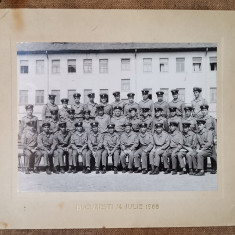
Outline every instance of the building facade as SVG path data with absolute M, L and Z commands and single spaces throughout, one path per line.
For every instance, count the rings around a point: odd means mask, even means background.
M 18 100 L 18 115 L 20 120 L 25 114 L 25 104 L 34 104 L 34 115 L 41 119 L 42 106 L 48 101 L 48 94 L 52 93 L 57 94 L 56 103 L 60 105 L 60 99 L 69 97 L 70 105 L 73 101 L 73 93 L 77 92 L 81 93 L 81 103 L 87 102 L 87 94 L 92 91 L 96 94 L 95 102 L 99 103 L 99 93 L 105 93 L 109 94 L 109 102 L 113 102 L 114 98 L 112 94 L 115 91 L 121 91 L 121 98 L 127 101 L 127 93 L 132 92 L 136 93 L 135 99 L 137 103 L 142 99 L 141 90 L 144 88 L 149 88 L 153 101 L 156 101 L 156 91 L 161 90 L 165 92 L 165 100 L 169 102 L 173 99 L 170 90 L 177 88 L 180 90 L 180 97 L 186 104 L 190 104 L 194 97 L 192 90 L 194 86 L 198 86 L 202 88 L 202 96 L 207 99 L 210 106 L 210 115 L 216 118 L 216 89 L 217 53 L 216 45 L 212 44 L 162 44 L 118 43 L 114 44 L 110 43 L 104 44 L 95 43 L 91 44 L 87 43 L 19 43 L 17 54 Z

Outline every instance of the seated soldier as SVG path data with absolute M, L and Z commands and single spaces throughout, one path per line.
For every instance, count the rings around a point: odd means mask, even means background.
M 197 131 L 197 126 L 196 119 L 192 116 L 192 112 L 193 108 L 190 106 L 185 106 L 184 111 L 185 109 L 185 117 L 182 118 L 182 122 L 189 122 L 190 124 L 190 130 L 194 132 L 195 134 Z
M 78 172 L 79 162 L 78 156 L 80 155 L 82 157 L 83 167 L 83 173 L 85 173 L 86 169 L 86 161 L 87 145 L 88 137 L 87 133 L 83 130 L 83 122 L 77 122 L 73 125 L 75 125 L 75 131 L 72 135 L 71 138 L 70 147 L 72 150 L 72 152 L 70 152 L 69 159 L 69 168 L 68 173 L 71 173 L 73 167 L 73 173 L 77 173 Z
M 90 110 L 85 110 L 83 114 L 84 114 L 83 126 L 83 130 L 84 129 L 86 133 L 90 133 L 91 129 L 91 121 L 90 114 Z
M 25 174 L 30 174 L 29 169 L 30 165 L 30 159 L 33 157 L 35 157 L 34 169 L 34 173 L 39 173 L 38 167 L 40 162 L 40 156 L 39 152 L 35 151 L 37 150 L 37 132 L 34 126 L 34 121 L 29 121 L 26 123 L 26 127 L 23 133 L 22 137 L 23 153 L 25 157 Z
M 66 126 L 67 130 L 71 132 L 71 135 L 75 130 L 75 123 L 76 123 L 78 122 L 74 115 L 75 115 L 75 111 L 74 109 L 70 109 L 67 111 L 69 115 L 67 119 L 66 120 Z
M 199 130 L 196 136 L 197 136 L 197 150 L 196 148 L 197 153 L 196 157 L 197 161 L 197 170 L 195 174 L 197 176 L 202 176 L 205 174 L 204 171 L 204 158 L 211 157 L 212 157 L 213 138 L 213 134 L 211 130 L 206 129 L 205 124 L 206 126 L 206 120 L 200 119 L 198 119 L 197 122 L 198 126 L 198 130 Z M 216 161 L 216 158 L 213 159 Z
M 164 173 L 164 174 L 168 174 L 172 171 L 169 168 L 169 167 L 168 157 L 170 161 L 171 159 L 172 165 L 172 170 L 173 168 L 172 175 L 177 174 L 177 155 L 179 151 L 182 147 L 183 143 L 183 137 L 181 132 L 177 130 L 178 122 L 174 121 L 171 121 L 170 124 L 169 128 L 170 132 L 170 143 L 169 147 L 163 154 L 164 168 L 166 169 Z
M 170 144 L 170 137 L 168 133 L 164 130 L 163 129 L 163 123 L 160 122 L 155 124 L 155 131 L 153 135 L 154 145 L 154 147 L 150 153 L 150 157 L 149 155 L 151 167 L 152 169 L 150 173 L 152 175 L 159 174 L 160 157 L 163 156 L 163 155 L 169 146 Z
M 129 163 L 128 165 L 129 173 L 133 173 L 134 156 L 134 152 L 135 152 L 139 144 L 139 142 L 138 135 L 134 132 L 131 129 L 132 126 L 131 123 L 126 123 L 124 124 L 125 128 L 125 132 L 121 135 L 120 139 L 121 149 L 121 154 L 120 156 L 121 162 L 123 169 L 122 173 L 126 173 L 127 168 L 126 163 L 126 157 L 129 156 Z
M 54 173 L 59 174 L 59 168 L 60 166 L 60 171 L 63 175 L 65 172 L 65 168 L 64 155 L 67 156 L 71 153 L 68 152 L 71 152 L 71 149 L 68 149 L 69 143 L 70 145 L 71 133 L 67 130 L 66 129 L 66 122 L 62 121 L 59 124 L 59 131 L 54 134 L 53 144 L 54 154 Z
M 64 99 L 61 99 L 62 107 L 63 108 L 59 109 L 58 113 L 60 121 L 66 121 L 69 115 L 68 110 L 69 110 L 68 105 L 68 101 L 70 100 L 66 98 L 62 98 Z
M 50 123 L 48 122 L 44 122 L 42 125 L 43 131 L 38 135 L 37 142 L 38 143 L 37 152 L 38 156 L 43 156 L 44 158 L 44 164 L 46 167 L 46 172 L 49 176 L 51 174 L 50 165 L 50 159 L 53 155 L 53 151 L 55 151 L 52 149 L 53 139 L 53 135 L 54 134 L 50 133 Z
M 154 145 L 153 138 L 152 134 L 149 132 L 147 132 L 147 123 L 141 123 L 140 126 L 140 131 L 138 135 L 139 141 L 139 148 L 134 154 L 135 161 L 135 165 L 138 169 L 134 172 L 137 173 L 141 172 L 140 159 L 141 157 L 142 163 L 142 174 L 147 174 L 148 170 L 147 161 L 148 163 L 148 158 L 149 154 L 152 149 Z
M 152 133 L 154 133 L 156 129 L 154 128 L 156 128 L 156 124 L 161 123 L 163 124 L 163 129 L 166 131 L 168 131 L 168 123 L 166 118 L 162 116 L 163 108 L 161 107 L 156 107 L 155 109 L 154 107 L 155 113 L 155 117 L 153 118 Z
M 59 129 L 59 124 L 58 126 L 59 122 L 58 115 L 58 111 L 56 110 L 52 110 L 50 111 L 51 113 L 51 119 L 49 120 L 50 126 L 50 133 L 55 134 Z
M 86 158 L 86 162 L 87 168 L 86 173 L 90 173 L 90 161 L 92 155 L 95 159 L 96 174 L 99 174 L 101 158 L 103 150 L 103 134 L 101 134 L 98 130 L 98 122 L 91 122 L 92 131 L 91 132 L 88 136 L 88 144 L 89 150 L 87 151 Z
M 126 120 L 126 118 L 120 114 L 122 114 L 122 107 L 120 106 L 114 106 L 113 110 L 114 114 L 113 112 L 113 117 L 111 119 L 111 123 L 114 123 L 115 125 L 115 131 L 120 135 L 122 134 L 124 130 L 124 126 L 123 125 L 125 124 Z
M 169 110 L 170 114 L 169 118 L 168 119 L 168 127 L 171 121 L 172 122 L 176 122 L 178 123 L 177 127 L 177 131 L 178 129 L 181 133 L 183 131 L 182 124 L 182 118 L 179 116 L 177 116 L 176 111 L 177 111 L 177 107 L 173 106 L 170 106 Z
M 120 159 L 120 139 L 118 134 L 114 132 L 115 126 L 116 125 L 112 123 L 107 126 L 108 130 L 108 133 L 104 135 L 104 140 L 103 144 L 105 149 L 102 154 L 102 163 L 103 169 L 102 173 L 106 173 L 107 157 L 113 157 L 114 173 L 115 174 L 119 173 L 118 172 L 117 169 Z
M 142 121 L 138 118 L 137 114 L 138 116 L 137 109 L 135 108 L 130 108 L 129 111 L 129 118 L 127 118 L 127 122 L 130 122 L 132 125 L 132 130 L 135 132 L 139 132 L 139 125 L 141 122 Z
M 108 131 L 107 126 L 110 122 L 110 116 L 106 114 L 104 114 L 104 106 L 100 105 L 98 105 L 97 108 L 97 114 L 98 114 L 95 119 L 96 122 L 98 122 L 98 128 L 100 133 L 104 133 Z
M 196 134 L 192 131 L 190 130 L 191 124 L 190 122 L 183 122 L 183 144 L 182 148 L 178 153 L 178 159 L 180 164 L 181 170 L 180 175 L 188 173 L 186 171 L 184 159 L 185 157 L 189 167 L 189 175 L 193 175 L 193 164 L 195 168 L 196 166 L 195 156 L 196 154 Z M 193 163 L 194 160 L 194 165 Z
M 147 131 L 152 132 L 152 128 L 153 122 L 152 116 L 150 114 L 150 109 L 148 108 L 142 108 L 141 111 L 142 111 L 143 119 L 141 121 L 142 123 L 146 123 L 147 125 Z

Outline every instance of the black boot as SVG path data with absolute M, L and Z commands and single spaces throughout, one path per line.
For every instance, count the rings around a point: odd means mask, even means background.
M 114 174 L 117 174 L 118 173 L 117 168 L 118 167 L 114 167 Z
M 63 166 L 60 167 L 60 171 L 63 175 L 65 172 L 65 171 Z
M 86 171 L 86 167 L 84 165 L 83 168 L 82 173 L 85 173 Z
M 153 165 L 151 165 L 151 170 L 149 174 L 152 175 L 153 175 L 155 168 L 155 166 Z
M 157 165 L 153 173 L 153 175 L 155 175 L 159 174 L 159 167 Z
M 25 174 L 30 174 L 29 169 L 27 166 L 25 169 Z
M 85 174 L 87 174 L 91 173 L 90 167 L 87 167 L 86 172 L 85 170 Z
M 77 167 L 75 166 L 73 170 L 73 174 L 76 174 L 78 171 Z
M 99 168 L 96 168 L 96 174 L 97 174 L 101 173 L 99 172 Z
M 35 167 L 33 172 L 37 174 L 39 174 L 40 173 L 39 168 L 40 167 Z
M 46 173 L 49 175 L 51 175 L 50 167 L 47 167 L 46 169 Z
M 57 165 L 54 169 L 54 173 L 57 174 L 61 173 L 58 171 L 58 167 Z
M 69 168 L 67 172 L 68 173 L 72 173 L 72 166 L 69 166 Z
M 106 167 L 103 167 L 102 174 L 105 174 L 106 172 Z

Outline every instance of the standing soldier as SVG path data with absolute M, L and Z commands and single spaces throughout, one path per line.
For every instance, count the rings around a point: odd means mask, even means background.
M 104 135 L 104 140 L 103 144 L 105 149 L 102 153 L 102 159 L 103 173 L 107 172 L 106 171 L 107 159 L 109 156 L 113 158 L 114 174 L 116 174 L 118 173 L 117 169 L 120 159 L 120 139 L 118 134 L 114 132 L 115 128 L 115 124 L 111 123 L 107 126 L 108 130 L 108 133 Z
M 71 109 L 70 109 L 67 111 L 69 115 L 67 119 L 66 120 L 66 126 L 67 130 L 71 132 L 71 135 L 75 130 L 75 123 L 79 122 L 77 120 L 76 118 L 75 120 L 75 110 Z
M 185 106 L 184 111 L 185 109 L 185 117 L 182 118 L 182 122 L 189 122 L 190 124 L 190 130 L 194 132 L 195 134 L 197 131 L 197 126 L 196 119 L 192 116 L 192 112 L 193 108 L 190 106 Z
M 147 174 L 148 170 L 148 164 L 147 166 L 148 158 L 149 154 L 152 149 L 154 145 L 153 137 L 151 133 L 149 132 L 147 132 L 147 124 L 145 123 L 141 123 L 140 126 L 140 131 L 138 135 L 139 141 L 139 148 L 134 154 L 135 161 L 135 165 L 138 169 L 134 172 L 137 173 L 141 172 L 140 159 L 142 160 L 142 174 Z
M 98 122 L 98 126 L 100 134 L 101 133 L 103 133 L 108 131 L 107 126 L 110 122 L 110 116 L 106 114 L 104 114 L 104 106 L 100 105 L 98 106 L 97 107 L 97 114 L 98 114 L 95 119 L 96 122 Z
M 90 111 L 91 110 L 85 110 L 83 114 L 84 114 L 83 126 L 83 130 L 84 129 L 86 133 L 90 133 L 91 129 L 91 125 L 89 124 L 91 124 Z
M 159 174 L 160 157 L 164 155 L 165 151 L 166 151 L 170 144 L 170 137 L 168 133 L 163 129 L 163 123 L 160 122 L 155 124 L 155 131 L 153 135 L 154 145 L 154 147 L 150 153 L 149 159 L 150 157 L 151 170 L 150 174 L 152 175 Z
M 71 139 L 70 148 L 73 150 L 70 152 L 69 159 L 69 168 L 68 173 L 71 173 L 73 167 L 73 173 L 77 173 L 78 172 L 79 162 L 79 158 L 78 160 L 79 154 L 82 158 L 83 166 L 83 171 L 81 172 L 85 173 L 86 169 L 86 159 L 88 135 L 87 134 L 83 129 L 83 122 L 77 122 L 74 124 L 75 128 L 76 128 L 74 133 L 72 134 Z
M 162 116 L 166 118 L 169 116 L 169 103 L 165 101 L 164 101 L 163 97 L 164 93 L 163 91 L 157 91 L 156 93 L 158 101 L 154 103 L 154 107 L 155 109 L 161 107 L 162 109 Z
M 129 161 L 128 167 L 129 171 L 129 173 L 133 173 L 134 156 L 134 152 L 135 152 L 139 144 L 139 142 L 138 135 L 134 132 L 131 129 L 131 123 L 125 123 L 125 132 L 121 135 L 120 140 L 121 148 L 121 152 L 120 156 L 121 162 L 123 169 L 122 173 L 126 173 L 127 169 L 126 163 L 126 159 L 127 155 L 129 157 L 128 161 Z
M 29 121 L 26 123 L 26 127 L 23 133 L 22 138 L 23 149 L 23 153 L 25 157 L 25 174 L 30 174 L 29 170 L 30 164 L 30 159 L 35 156 L 34 173 L 39 173 L 38 167 L 41 159 L 40 154 L 36 151 L 37 149 L 37 134 L 36 130 L 34 126 L 34 121 Z
M 214 156 L 212 156 L 213 138 L 213 134 L 211 130 L 206 129 L 205 124 L 206 126 L 206 120 L 200 119 L 197 120 L 197 121 L 199 132 L 198 130 L 197 137 L 197 141 L 198 145 L 196 150 L 197 152 L 196 158 L 197 160 L 197 170 L 195 174 L 197 176 L 202 176 L 205 174 L 204 171 L 204 159 L 208 157 L 213 157 L 215 162 L 216 162 L 216 157 Z M 211 173 L 215 173 L 214 171 Z
M 74 116 L 76 120 L 80 122 L 83 121 L 83 114 L 84 108 L 84 104 L 80 103 L 80 99 L 81 95 L 80 93 L 74 93 L 73 95 L 74 99 L 74 103 L 71 105 L 71 109 L 75 110 L 75 114 Z
M 178 158 L 181 169 L 180 175 L 185 174 L 186 174 L 186 170 L 185 165 L 183 158 L 186 158 L 189 168 L 189 175 L 193 175 L 193 166 L 196 167 L 196 164 L 195 157 L 197 153 L 196 150 L 197 143 L 196 138 L 196 134 L 192 131 L 190 130 L 191 126 L 191 123 L 189 122 L 183 122 L 183 144 L 182 148 L 179 152 L 178 154 Z
M 170 143 L 169 147 L 163 154 L 164 168 L 167 170 L 163 173 L 165 174 L 169 174 L 171 171 L 169 168 L 169 164 L 168 160 L 169 156 L 172 163 L 172 175 L 177 174 L 177 155 L 183 145 L 183 137 L 181 132 L 177 130 L 178 122 L 174 121 L 170 121 L 170 127 L 169 125 L 170 133 Z
M 53 142 L 53 146 L 52 148 L 54 151 L 54 173 L 59 174 L 59 168 L 60 166 L 60 171 L 63 175 L 65 173 L 65 169 L 64 155 L 68 156 L 70 153 L 68 152 L 72 151 L 68 149 L 69 143 L 70 145 L 71 133 L 67 130 L 66 129 L 66 122 L 62 121 L 59 124 L 59 131 L 55 133 Z
M 53 143 L 53 134 L 50 133 L 50 123 L 48 122 L 44 122 L 42 125 L 43 131 L 38 135 L 37 140 L 38 145 L 37 148 L 38 149 L 37 152 L 38 156 L 43 156 L 44 158 L 44 164 L 46 167 L 46 172 L 49 176 L 51 174 L 50 165 L 50 159 L 53 155 L 53 149 L 51 148 Z M 54 112 L 53 110 L 52 112 Z
M 89 149 L 87 152 L 86 158 L 87 162 L 86 161 L 87 166 L 87 170 L 86 173 L 90 173 L 90 162 L 91 154 L 95 159 L 96 174 L 99 174 L 101 158 L 103 150 L 103 134 L 101 134 L 98 130 L 98 122 L 93 122 L 91 123 L 92 131 L 88 137 L 88 145 Z
M 63 98 L 62 100 L 61 98 L 62 108 L 58 110 L 60 111 L 58 112 L 60 121 L 66 121 L 69 115 L 68 110 L 69 110 L 68 105 L 68 103 L 69 99 L 65 98 Z
M 177 129 L 182 132 L 183 131 L 182 122 L 182 118 L 176 115 L 177 107 L 171 106 L 169 109 L 170 113 L 170 117 L 168 119 L 168 127 L 171 121 L 173 121 L 178 123 Z
M 97 112 L 96 114 L 97 110 L 96 109 L 98 104 L 94 102 L 95 97 L 95 93 L 91 93 L 93 92 L 90 93 L 87 95 L 89 99 L 89 100 L 85 106 L 84 108 L 87 112 L 88 109 L 90 112 L 90 118 L 94 120 L 96 116 Z
M 26 105 L 25 107 L 27 115 L 22 118 L 20 130 L 20 135 L 21 137 L 23 133 L 28 129 L 32 129 L 31 126 L 32 125 L 27 125 L 28 122 L 32 123 L 33 127 L 38 134 L 40 131 L 39 122 L 37 117 L 33 115 L 33 105 L 29 104 L 30 105 Z
M 208 104 L 207 100 L 201 97 L 202 88 L 196 87 L 193 88 L 193 94 L 194 92 L 195 99 L 191 101 L 192 106 L 193 110 L 193 118 L 194 116 L 197 120 L 198 119 L 202 117 L 202 115 L 200 107 L 202 105 L 208 105 Z
M 108 94 L 103 93 L 101 94 L 100 95 L 100 105 L 104 106 L 104 113 L 110 116 L 110 117 L 112 116 L 112 112 L 113 112 L 111 104 L 108 104 Z
M 48 95 L 49 99 L 49 102 L 43 106 L 42 113 L 42 121 L 44 122 L 46 119 L 46 117 L 49 118 L 51 117 L 51 111 L 57 111 L 58 113 L 59 107 L 58 109 L 58 105 L 55 104 L 55 99 L 56 95 L 50 94 Z
M 153 134 L 156 128 L 156 124 L 161 123 L 163 124 L 163 129 L 166 131 L 168 131 L 168 123 L 166 118 L 162 116 L 163 108 L 161 107 L 155 107 L 154 109 L 155 113 L 155 117 L 153 119 L 152 132 Z
M 114 107 L 117 107 L 118 106 L 122 108 L 121 111 L 122 109 L 122 113 L 123 112 L 125 104 L 125 102 L 120 99 L 120 92 L 119 91 L 115 91 L 114 93 L 113 91 L 113 95 L 115 99 L 115 101 L 111 103 L 111 105 L 114 111 Z
M 152 100 L 150 99 L 149 98 L 149 90 L 147 89 L 143 89 L 142 92 L 143 101 L 142 99 L 139 103 L 140 113 L 142 113 L 143 108 L 148 108 L 151 112 L 151 113 L 153 117 L 154 108 L 154 104 Z
M 152 132 L 153 124 L 153 120 L 151 115 L 150 117 L 150 109 L 148 108 L 142 108 L 141 110 L 143 115 L 143 119 L 141 121 L 142 123 L 146 123 L 147 125 L 147 131 Z
M 51 119 L 49 120 L 50 126 L 49 130 L 50 132 L 50 133 L 54 134 L 59 130 L 59 126 L 58 123 L 59 125 L 58 114 L 58 110 L 51 110 Z
M 123 127 L 124 123 L 125 125 L 126 119 L 125 117 L 121 115 L 122 109 L 120 106 L 115 106 L 113 110 L 114 110 L 113 117 L 111 119 L 111 123 L 114 123 L 115 125 L 115 131 L 120 135 L 122 134 L 124 130 L 124 125 Z
M 177 108 L 176 111 L 176 115 L 180 117 L 184 117 L 185 115 L 184 110 L 184 106 L 185 106 L 184 102 L 179 99 L 178 96 L 179 91 L 178 89 L 175 89 L 171 90 L 171 91 L 173 98 L 173 99 L 169 104 L 170 107 L 173 106 Z
M 137 113 L 137 109 L 133 107 L 129 109 L 129 117 L 127 118 L 127 122 L 130 122 L 132 125 L 132 130 L 135 132 L 139 132 L 139 125 L 141 122 L 142 121 L 138 118 Z
M 130 115 L 130 111 L 129 113 L 130 108 L 135 108 L 138 116 L 139 112 L 139 104 L 135 102 L 134 103 L 134 98 L 135 94 L 133 93 L 128 93 L 127 95 L 128 99 L 128 103 L 125 104 L 124 111 L 124 115 L 128 118 Z

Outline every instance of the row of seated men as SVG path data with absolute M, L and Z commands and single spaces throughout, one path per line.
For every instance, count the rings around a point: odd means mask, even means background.
M 65 168 L 64 155 L 67 155 L 69 162 L 68 173 L 77 173 L 78 169 L 78 156 L 82 157 L 83 173 L 91 173 L 90 163 L 92 156 L 95 160 L 96 174 L 102 169 L 102 173 L 106 173 L 107 158 L 112 156 L 113 160 L 114 173 L 118 173 L 118 165 L 121 161 L 122 171 L 124 174 L 127 170 L 131 173 L 135 170 L 136 173 L 141 172 L 144 174 L 148 173 L 148 161 L 150 162 L 151 168 L 150 174 L 154 175 L 159 173 L 159 165 L 162 157 L 165 173 L 177 174 L 177 161 L 179 161 L 180 167 L 180 174 L 187 174 L 184 157 L 189 169 L 188 174 L 193 175 L 200 176 L 204 175 L 204 158 L 211 157 L 213 164 L 213 169 L 212 173 L 216 173 L 216 156 L 213 152 L 213 148 L 216 143 L 216 128 L 215 123 L 212 117 L 208 116 L 208 105 L 200 105 L 202 117 L 193 123 L 187 119 L 187 112 L 191 115 L 192 107 L 184 107 L 186 120 L 176 114 L 177 107 L 169 107 L 170 118 L 166 119 L 162 114 L 163 110 L 160 106 L 154 109 L 155 118 L 151 116 L 150 109 L 146 108 L 142 108 L 143 119 L 137 123 L 133 122 L 132 117 L 137 119 L 137 109 L 133 107 L 128 110 L 130 115 L 128 118 L 121 116 L 122 108 L 116 105 L 113 110 L 113 117 L 105 116 L 103 106 L 98 106 L 97 115 L 94 120 L 90 120 L 90 110 L 84 110 L 84 121 L 74 118 L 76 112 L 72 109 L 68 110 L 69 117 L 58 120 L 58 110 L 50 110 L 52 118 L 46 119 L 42 125 L 43 131 L 38 135 L 38 126 L 32 115 L 33 111 L 33 105 L 26 105 L 27 117 L 27 121 L 24 120 L 22 128 L 22 139 L 24 155 L 26 158 L 25 173 L 29 174 L 29 160 L 34 154 L 35 160 L 35 173 L 39 172 L 39 165 L 42 155 L 44 158 L 44 163 L 47 167 L 46 174 L 51 174 L 50 158 L 53 158 L 54 173 L 65 173 Z M 126 157 L 128 157 L 128 165 L 126 165 Z M 148 123 L 146 119 L 150 120 Z M 123 120 L 120 122 L 116 120 Z

